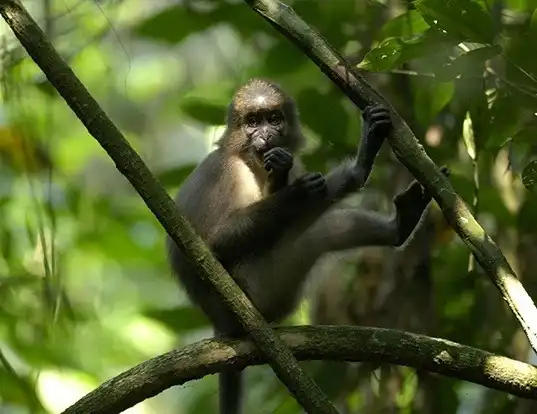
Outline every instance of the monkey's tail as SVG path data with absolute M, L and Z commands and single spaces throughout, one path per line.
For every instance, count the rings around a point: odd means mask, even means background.
M 240 371 L 222 371 L 219 375 L 219 398 L 220 414 L 242 414 L 242 376 Z

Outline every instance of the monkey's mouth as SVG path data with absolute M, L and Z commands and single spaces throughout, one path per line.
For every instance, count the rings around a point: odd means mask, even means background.
M 256 138 L 253 144 L 254 150 L 257 156 L 261 159 L 262 159 L 265 152 L 272 148 L 271 139 L 269 138 L 265 139 L 261 138 Z

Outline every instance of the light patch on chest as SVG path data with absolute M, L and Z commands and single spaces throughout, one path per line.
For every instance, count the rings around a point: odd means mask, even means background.
M 234 186 L 234 191 L 236 194 L 236 202 L 239 207 L 245 207 L 261 199 L 262 197 L 262 190 L 254 173 L 243 161 L 236 161 L 234 165 L 235 172 L 237 179 Z

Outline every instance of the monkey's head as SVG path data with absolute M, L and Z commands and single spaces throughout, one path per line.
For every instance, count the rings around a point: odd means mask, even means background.
M 255 156 L 257 160 L 262 160 L 264 153 L 273 147 L 283 147 L 294 153 L 300 146 L 302 139 L 298 117 L 298 112 L 293 101 L 277 84 L 261 79 L 252 79 L 240 88 L 236 93 L 228 109 L 227 132 L 220 141 L 221 146 L 236 152 Z

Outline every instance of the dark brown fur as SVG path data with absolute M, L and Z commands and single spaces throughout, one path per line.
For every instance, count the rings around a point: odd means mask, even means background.
M 311 268 L 324 253 L 368 245 L 401 245 L 415 228 L 430 198 L 416 181 L 396 198 L 397 215 L 393 217 L 352 209 L 333 208 L 335 204 L 349 193 L 360 190 L 369 176 L 376 156 L 391 127 L 389 112 L 381 107 L 369 107 L 364 112 L 363 133 L 356 158 L 344 162 L 324 177 L 318 173 L 301 174 L 297 159 L 289 173 L 288 183 L 280 184 L 275 191 L 266 191 L 270 175 L 263 166 L 263 161 L 253 150 L 245 122 L 248 116 L 274 110 L 282 111 L 285 118 L 280 134 L 271 138 L 271 148 L 282 147 L 295 155 L 303 141 L 297 110 L 291 98 L 272 82 L 254 79 L 238 90 L 229 107 L 226 131 L 218 142 L 218 148 L 206 157 L 183 184 L 176 199 L 179 207 L 237 283 L 269 322 L 278 322 L 291 313 L 300 299 L 303 285 Z M 242 333 L 232 314 L 222 304 L 211 288 L 203 283 L 173 242 L 169 243 L 170 262 L 189 296 L 210 318 L 217 334 L 237 335 Z M 221 374 L 221 414 L 240 413 L 240 373 L 226 372 Z

